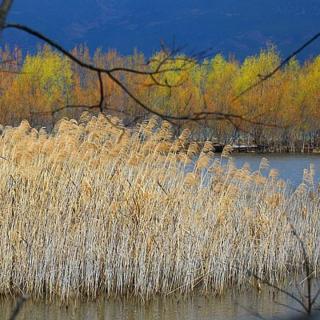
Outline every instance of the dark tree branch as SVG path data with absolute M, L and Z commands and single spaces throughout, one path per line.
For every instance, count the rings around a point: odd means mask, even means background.
M 118 67 L 109 69 L 103 68 L 98 67 L 92 64 L 82 61 L 68 51 L 56 42 L 47 37 L 41 33 L 27 26 L 20 24 L 9 23 L 4 25 L 2 29 L 15 29 L 23 31 L 45 42 L 51 46 L 77 64 L 82 67 L 92 71 L 108 74 L 122 71 L 123 72 L 132 73 L 142 75 L 150 75 L 161 74 L 166 73 L 172 71 L 181 71 L 181 68 L 176 68 L 160 69 L 175 53 L 168 53 L 166 57 L 161 62 L 155 71 L 147 71 L 139 70 L 123 67 Z
M 264 284 L 284 294 L 289 297 L 295 301 L 304 309 L 306 313 L 308 313 L 308 309 L 302 301 L 297 297 L 293 294 L 281 288 L 267 280 L 260 277 L 254 273 L 250 271 L 248 271 L 248 276 L 252 277 Z
M 12 5 L 13 1 L 14 0 L 3 0 L 0 6 L 0 29 L 1 31 L 4 27 L 6 22 L 7 16 Z
M 101 113 L 103 112 L 104 96 L 104 92 L 103 81 L 101 72 L 98 72 L 99 86 L 100 91 L 100 95 L 99 108 Z
M 11 315 L 10 316 L 9 320 L 15 320 L 19 314 L 23 306 L 27 299 L 25 296 L 23 296 L 19 298 L 13 311 Z
M 312 292 L 312 274 L 310 270 L 310 263 L 309 256 L 306 249 L 304 242 L 298 234 L 294 226 L 290 223 L 290 225 L 293 235 L 295 236 L 299 243 L 302 252 L 304 257 L 304 262 L 305 274 L 307 282 L 307 313 L 311 315 L 313 305 L 315 301 L 312 297 L 311 290 Z M 318 295 L 316 294 L 315 298 Z
M 190 117 L 190 115 L 176 116 L 171 115 L 163 114 L 153 109 L 148 106 L 138 98 L 113 74 L 114 70 L 130 72 L 145 75 L 153 75 L 157 74 L 171 71 L 177 68 L 172 68 L 161 70 L 161 67 L 178 51 L 174 50 L 171 52 L 167 53 L 165 57 L 159 63 L 155 71 L 151 72 L 139 71 L 131 69 L 125 69 L 121 68 L 113 69 L 107 69 L 96 67 L 95 65 L 84 62 L 79 59 L 65 49 L 60 45 L 54 41 L 45 36 L 39 32 L 28 27 L 20 24 L 9 24 L 4 25 L 4 29 L 12 28 L 17 29 L 23 31 L 40 39 L 47 43 L 74 62 L 80 66 L 88 70 L 95 72 L 99 75 L 100 87 L 101 85 L 100 78 L 101 74 L 105 74 L 115 83 L 135 102 L 141 107 L 150 113 L 154 114 L 158 116 L 163 119 L 177 121 L 189 120 L 196 121 L 203 120 L 203 115 L 200 113 L 194 117 Z M 226 119 L 235 117 L 239 119 L 242 117 L 239 115 L 225 114 L 221 112 L 217 113 L 212 112 L 210 115 L 213 117 L 216 116 L 219 118 L 225 116 Z M 101 102 L 104 96 L 101 96 L 100 99 L 99 107 L 101 107 Z M 101 92 L 101 87 L 100 88 L 100 94 Z
M 320 32 L 319 32 L 310 39 L 286 58 L 272 71 L 269 74 L 265 75 L 259 75 L 257 76 L 261 79 L 255 83 L 244 90 L 234 98 L 234 101 L 238 99 L 253 89 L 259 86 L 264 82 L 272 77 L 280 70 L 286 65 L 290 62 L 291 59 L 301 52 L 307 47 L 310 45 L 320 37 Z
M 100 111 L 103 109 L 104 96 L 103 87 L 102 74 L 105 74 L 131 98 L 135 102 L 142 108 L 148 112 L 156 115 L 163 119 L 170 121 L 200 121 L 209 118 L 217 120 L 226 120 L 233 124 L 235 120 L 243 121 L 252 124 L 261 126 L 280 127 L 273 124 L 268 124 L 248 119 L 242 115 L 222 112 L 207 112 L 207 111 L 196 113 L 192 115 L 188 114 L 179 116 L 167 114 L 164 114 L 148 106 L 130 91 L 128 87 L 113 74 L 116 72 L 124 72 L 133 73 L 139 75 L 143 75 L 150 76 L 156 85 L 161 86 L 167 86 L 170 90 L 172 86 L 166 81 L 162 83 L 155 78 L 155 75 L 172 71 L 181 71 L 186 65 L 186 61 L 190 62 L 189 59 L 184 60 L 185 65 L 180 68 L 173 68 L 161 69 L 170 61 L 174 61 L 175 56 L 179 51 L 179 49 L 169 50 L 162 44 L 162 50 L 165 54 L 164 58 L 159 61 L 158 65 L 154 71 L 137 70 L 123 67 L 118 67 L 110 69 L 101 68 L 89 63 L 82 61 L 65 49 L 60 45 L 39 32 L 25 25 L 8 23 L 9 24 L 4 23 L 2 29 L 14 28 L 23 31 L 40 39 L 50 45 L 58 51 L 69 58 L 73 62 L 86 69 L 97 73 L 99 79 L 100 95 L 99 107 Z M 291 58 L 300 52 L 318 38 L 320 33 L 316 35 L 288 57 L 274 70 L 269 74 L 263 77 L 259 81 L 242 92 L 233 100 L 235 100 L 271 77 L 279 70 L 290 61 Z M 7 14 L 12 1 L 4 1 L 1 10 Z M 194 63 L 194 58 L 190 60 Z
M 289 310 L 290 310 L 294 311 L 303 315 L 305 315 L 305 313 L 297 308 L 291 306 L 287 304 L 278 302 L 279 301 L 274 301 L 274 303 L 278 305 L 288 309 Z

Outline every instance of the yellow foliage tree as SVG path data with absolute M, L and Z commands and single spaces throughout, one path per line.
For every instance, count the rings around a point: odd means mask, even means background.
M 36 112 L 52 111 L 56 108 L 71 103 L 72 101 L 73 73 L 72 73 L 71 64 L 68 59 L 52 51 L 48 47 L 44 47 L 40 52 L 33 56 L 29 55 L 26 56 L 22 69 L 22 74 L 17 78 L 20 88 L 20 92 L 23 92 L 26 99 L 29 103 L 30 109 Z

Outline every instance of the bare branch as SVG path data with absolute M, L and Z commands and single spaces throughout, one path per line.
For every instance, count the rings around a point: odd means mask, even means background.
M 169 115 L 161 113 L 151 108 L 144 103 L 131 92 L 117 77 L 112 74 L 114 69 L 107 69 L 96 67 L 95 65 L 88 63 L 82 61 L 69 52 L 60 45 L 54 41 L 45 36 L 39 32 L 28 27 L 20 24 L 6 24 L 3 28 L 12 28 L 16 29 L 21 30 L 38 38 L 42 40 L 66 56 L 72 61 L 84 68 L 98 73 L 99 77 L 100 89 L 100 94 L 102 89 L 102 95 L 100 99 L 99 107 L 101 108 L 101 102 L 103 98 L 103 90 L 101 84 L 100 78 L 101 74 L 105 74 L 115 83 L 134 101 L 141 107 L 147 111 L 160 117 L 167 120 L 175 120 L 179 121 L 184 120 L 190 120 L 197 121 L 202 120 L 204 114 L 199 114 L 194 117 L 190 117 L 190 115 L 176 116 Z M 153 72 L 148 72 L 142 71 L 136 72 L 130 69 L 122 69 L 122 71 L 126 71 L 131 70 L 130 72 L 146 75 L 152 75 L 157 74 L 160 72 L 166 72 L 160 69 L 176 52 L 176 50 L 169 52 L 166 49 L 167 54 L 159 63 L 155 71 Z M 216 116 L 220 118 L 224 116 L 230 118 L 235 116 L 231 114 L 223 114 L 222 112 L 216 113 L 212 112 L 210 116 Z M 165 71 L 167 72 L 173 69 L 168 69 Z M 239 115 L 236 115 L 236 119 L 240 117 Z M 120 71 L 120 68 L 117 68 L 117 71 Z
M 176 68 L 160 69 L 168 60 L 168 59 L 172 57 L 173 53 L 168 54 L 168 55 L 157 68 L 156 71 L 146 71 L 134 69 L 123 67 L 117 67 L 109 69 L 103 68 L 98 67 L 92 64 L 82 61 L 76 57 L 56 42 L 47 37 L 41 33 L 27 26 L 20 24 L 16 24 L 8 23 L 3 26 L 3 29 L 7 29 L 11 28 L 23 31 L 45 42 L 51 46 L 77 64 L 84 68 L 88 69 L 92 71 L 99 72 L 107 74 L 113 73 L 121 71 L 129 73 L 144 75 L 151 75 L 160 74 L 172 71 L 177 71 L 182 69 L 180 68 Z
M 298 234 L 293 224 L 289 223 L 292 230 L 293 235 L 295 236 L 299 243 L 304 257 L 304 261 L 305 273 L 307 281 L 307 306 L 308 314 L 311 314 L 312 310 L 312 307 L 315 301 L 314 302 L 311 295 L 312 285 L 312 275 L 310 271 L 310 263 L 306 248 L 304 243 L 300 236 Z
M 23 307 L 23 306 L 27 299 L 25 296 L 23 296 L 19 298 L 13 311 L 9 319 L 10 320 L 15 320 L 20 312 L 22 307 Z
M 99 107 L 101 113 L 103 112 L 104 96 L 104 90 L 102 76 L 101 72 L 97 72 L 99 81 L 100 96 Z
M 278 305 L 288 309 L 289 310 L 291 310 L 304 315 L 306 314 L 297 308 L 291 306 L 287 304 L 278 302 L 279 301 L 274 301 L 274 303 Z
M 264 284 L 286 295 L 291 298 L 295 301 L 308 313 L 308 309 L 302 301 L 293 294 L 281 288 L 267 280 L 262 278 L 255 274 L 250 271 L 248 271 L 248 275 L 260 281 Z
M 7 16 L 12 5 L 13 1 L 14 0 L 3 0 L 0 6 L 0 30 L 2 31 L 6 23 Z
M 255 83 L 250 86 L 244 90 L 234 98 L 234 101 L 238 99 L 253 89 L 257 87 L 265 81 L 269 79 L 274 76 L 277 72 L 290 62 L 291 59 L 301 52 L 320 37 L 320 32 L 319 32 L 310 39 L 286 58 L 272 71 L 268 74 L 263 76 L 259 75 L 257 76 L 261 79 Z
M 102 75 L 105 74 L 131 98 L 135 102 L 142 108 L 149 113 L 154 114 L 168 121 L 199 121 L 208 119 L 221 120 L 226 120 L 235 125 L 235 120 L 237 120 L 259 126 L 267 126 L 277 128 L 281 127 L 274 124 L 270 124 L 249 119 L 242 115 L 222 112 L 213 112 L 205 111 L 193 114 L 177 115 L 164 114 L 148 106 L 134 94 L 130 90 L 114 73 L 117 72 L 124 72 L 133 73 L 139 75 L 143 75 L 150 76 L 154 83 L 154 85 L 167 87 L 170 89 L 177 86 L 175 85 L 170 85 L 165 79 L 164 83 L 156 79 L 155 75 L 173 71 L 180 71 L 188 65 L 191 61 L 194 62 L 195 54 L 192 58 L 176 57 L 175 56 L 180 49 L 169 50 L 165 45 L 162 45 L 162 52 L 164 53 L 164 57 L 159 61 L 155 60 L 151 62 L 158 62 L 156 69 L 152 71 L 138 70 L 122 67 L 118 67 L 109 69 L 98 67 L 93 64 L 82 61 L 65 49 L 60 45 L 39 32 L 27 26 L 19 24 L 5 24 L 3 28 L 14 28 L 25 32 L 42 40 L 66 56 L 72 61 L 85 69 L 93 71 L 97 73 L 99 78 L 100 94 L 100 100 L 98 106 L 101 112 L 103 108 L 104 97 Z M 276 72 L 289 62 L 292 57 L 301 51 L 320 36 L 320 32 L 292 54 L 286 59 L 273 71 L 269 74 L 261 78 L 261 80 L 241 93 L 233 101 L 239 98 L 239 97 L 268 79 L 273 76 Z M 173 61 L 178 58 L 181 59 L 185 62 L 180 68 L 163 68 L 169 61 Z M 184 82 L 177 84 L 178 87 Z M 96 106 L 89 106 L 90 108 L 94 108 Z

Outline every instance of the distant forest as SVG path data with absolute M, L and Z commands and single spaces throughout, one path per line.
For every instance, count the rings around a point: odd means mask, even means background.
M 143 75 L 118 73 L 117 77 L 142 101 L 156 110 L 170 115 L 189 114 L 205 111 L 226 112 L 243 116 L 247 121 L 235 121 L 231 123 L 227 121 L 205 120 L 200 123 L 188 122 L 180 123 L 181 127 L 191 127 L 205 138 L 214 139 L 220 142 L 226 142 L 232 139 L 246 139 L 251 142 L 276 146 L 283 145 L 294 149 L 308 143 L 319 147 L 320 140 L 320 56 L 303 63 L 293 59 L 287 66 L 257 88 L 236 99 L 237 95 L 257 80 L 257 74 L 262 77 L 275 68 L 280 62 L 280 56 L 275 48 L 271 46 L 255 56 L 247 57 L 242 63 L 232 58 L 226 58 L 220 55 L 200 61 L 190 59 L 185 66 L 186 57 L 178 56 L 170 63 L 173 71 L 155 75 L 155 80 Z M 12 50 L 5 48 L 0 51 L 1 72 L 0 77 L 0 122 L 4 125 L 15 125 L 25 118 L 36 126 L 50 126 L 63 117 L 79 118 L 82 112 L 89 109 L 93 112 L 99 112 L 95 107 L 99 100 L 99 86 L 96 74 L 81 68 L 63 56 L 45 46 L 39 48 L 35 54 L 23 54 L 19 47 Z M 91 55 L 87 47 L 79 46 L 71 52 L 82 61 L 92 61 L 95 65 L 107 68 L 119 66 L 141 69 L 154 67 L 163 55 L 161 51 L 154 55 L 148 62 L 142 53 L 136 52 L 130 56 L 123 56 L 112 50 L 104 52 L 98 49 Z M 105 94 L 104 107 L 105 113 L 119 116 L 127 126 L 146 119 L 149 115 L 110 80 L 106 76 L 104 80 Z M 164 86 L 154 84 L 158 82 L 167 84 Z

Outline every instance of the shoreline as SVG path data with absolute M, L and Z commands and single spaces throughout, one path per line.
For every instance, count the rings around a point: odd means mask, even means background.
M 315 154 L 320 154 L 320 148 L 316 147 L 318 148 L 313 147 L 311 148 L 298 151 L 300 149 L 293 149 L 289 147 L 285 147 L 275 148 L 265 145 L 257 145 L 231 144 L 232 149 L 231 153 L 242 153 L 265 154 Z M 218 143 L 220 144 L 213 144 L 213 148 L 215 149 L 214 153 L 222 153 L 225 146 L 229 145 L 227 144 L 222 144 Z M 201 141 L 202 142 L 194 141 L 199 144 L 200 148 L 204 146 L 205 142 Z

